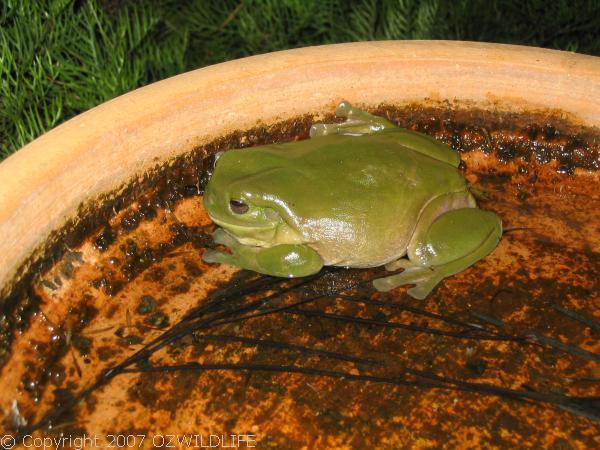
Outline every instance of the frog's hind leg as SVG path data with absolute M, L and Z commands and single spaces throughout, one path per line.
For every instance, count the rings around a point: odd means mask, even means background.
M 322 123 L 314 124 L 310 130 L 310 137 L 313 138 L 335 134 L 340 135 L 361 136 L 359 135 L 371 134 L 390 129 L 397 129 L 396 125 L 381 117 L 373 115 L 363 110 L 353 107 L 348 101 L 343 101 L 336 107 L 336 116 L 347 119 L 342 123 L 334 123 L 326 124 Z
M 213 237 L 214 243 L 226 246 L 231 250 L 231 254 L 215 250 L 207 250 L 202 256 L 203 261 L 209 263 L 222 263 L 269 275 L 281 277 L 298 277 L 310 275 L 318 272 L 323 267 L 323 261 L 315 250 L 306 245 L 284 244 L 266 248 L 244 245 L 220 228 L 215 231 Z
M 403 267 L 404 271 L 398 274 L 378 279 L 373 282 L 375 288 L 381 291 L 388 291 L 396 287 L 408 284 L 415 284 L 415 287 L 408 290 L 408 294 L 417 299 L 424 299 L 441 280 L 464 270 L 493 251 L 497 244 L 502 233 L 501 220 L 495 213 L 474 208 L 463 208 L 449 211 L 439 216 L 421 236 L 417 236 L 416 242 L 409 247 L 408 252 L 409 260 L 398 260 L 386 266 L 388 270 Z

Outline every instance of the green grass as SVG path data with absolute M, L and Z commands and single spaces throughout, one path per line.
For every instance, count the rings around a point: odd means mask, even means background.
M 148 83 L 194 68 L 258 53 L 310 45 L 376 39 L 456 39 L 525 44 L 600 55 L 600 6 L 598 0 L 567 1 L 461 0 L 453 1 L 431 0 L 213 0 L 137 0 L 0 0 L 0 158 L 5 157 L 57 124 L 104 101 Z
M 169 33 L 159 11 L 153 8 L 129 7 L 121 13 L 111 16 L 90 2 L 86 2 L 79 8 L 75 8 L 72 2 L 63 0 L 46 2 L 31 0 L 8 0 L 2 11 L 0 23 L 0 152 L 4 157 L 57 124 L 99 103 L 142 85 L 184 70 L 184 56 L 187 44 L 185 34 Z

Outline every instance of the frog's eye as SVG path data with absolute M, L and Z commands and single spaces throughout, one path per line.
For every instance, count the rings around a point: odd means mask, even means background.
M 237 200 L 233 199 L 235 200 L 230 200 L 230 208 L 233 213 L 238 214 L 242 214 L 246 213 L 249 209 L 249 207 L 246 203 L 241 200 Z

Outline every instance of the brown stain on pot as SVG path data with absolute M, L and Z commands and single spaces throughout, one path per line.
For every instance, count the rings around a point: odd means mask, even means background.
M 499 213 L 507 230 L 497 250 L 483 261 L 444 282 L 423 303 L 410 298 L 402 288 L 385 295 L 374 291 L 367 280 L 383 273 L 381 269 L 327 272 L 306 287 L 320 297 L 296 308 L 250 319 L 210 325 L 185 334 L 131 366 L 139 372 L 121 374 L 85 396 L 85 401 L 51 419 L 52 429 L 37 430 L 38 434 L 105 433 L 132 430 L 143 432 L 254 433 L 260 448 L 298 448 L 303 446 L 338 448 L 373 446 L 384 448 L 554 447 L 591 448 L 599 444 L 597 422 L 546 403 L 520 401 L 481 393 L 426 388 L 424 379 L 406 375 L 407 368 L 458 380 L 506 389 L 575 396 L 599 396 L 598 344 L 600 244 L 600 199 L 598 189 L 599 131 L 579 126 L 553 113 L 540 112 L 523 115 L 439 106 L 411 105 L 401 108 L 383 104 L 374 111 L 404 126 L 433 135 L 461 151 L 468 180 L 489 191 L 490 198 L 479 205 Z M 201 253 L 213 245 L 210 237 L 213 227 L 203 209 L 201 195 L 217 151 L 306 137 L 313 118 L 309 116 L 271 126 L 235 133 L 160 168 L 97 205 L 81 208 L 92 213 L 58 233 L 48 244 L 48 259 L 31 265 L 36 268 L 3 304 L 4 357 L 2 407 L 17 401 L 19 415 L 6 409 L 2 413 L 4 426 L 11 431 L 23 417 L 30 424 L 39 421 L 119 364 L 222 292 L 235 291 L 269 279 L 202 262 Z M 237 364 L 238 368 L 142 372 L 153 366 L 190 364 Z M 466 324 L 491 334 L 524 337 L 528 340 L 486 340 L 448 335 L 464 332 Z M 286 283 L 232 298 L 230 314 Z M 306 368 L 348 374 L 346 378 L 314 373 L 266 370 L 265 366 Z M 406 387 L 365 380 L 360 376 L 389 377 L 420 382 Z M 305 297 L 293 290 L 270 301 L 281 306 Z

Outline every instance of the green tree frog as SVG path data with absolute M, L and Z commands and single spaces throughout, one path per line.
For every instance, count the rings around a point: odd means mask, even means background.
M 316 124 L 311 127 L 309 139 L 297 142 L 266 145 L 252 148 L 231 150 L 219 155 L 205 191 L 204 204 L 211 219 L 220 227 L 214 234 L 214 241 L 229 248 L 231 253 L 208 249 L 203 255 L 204 262 L 227 264 L 278 277 L 300 277 L 316 273 L 325 265 L 364 268 L 383 265 L 390 271 L 405 270 L 374 280 L 374 287 L 382 292 L 407 284 L 416 285 L 407 291 L 413 298 L 424 299 L 443 278 L 461 272 L 494 250 L 502 234 L 501 220 L 494 212 L 478 209 L 465 179 L 458 168 L 460 156 L 447 146 L 426 135 L 400 128 L 385 119 L 356 108 L 344 101 L 337 106 L 336 115 L 346 119 L 343 123 Z

